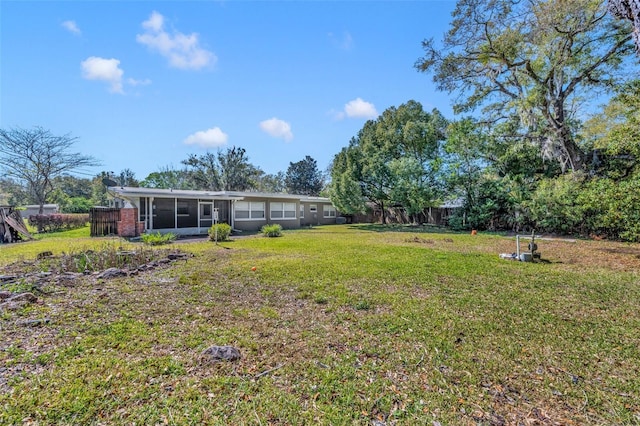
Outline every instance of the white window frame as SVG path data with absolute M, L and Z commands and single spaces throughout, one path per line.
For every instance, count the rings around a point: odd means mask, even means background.
M 266 220 L 266 203 L 262 202 L 236 201 L 234 204 L 234 215 L 236 221 L 245 221 Z M 238 217 L 238 211 L 247 212 L 248 217 Z M 245 203 L 247 208 L 237 208 L 243 205 Z M 256 213 L 261 212 L 261 216 Z M 260 210 L 260 204 L 262 208 Z
M 311 204 L 309 207 L 310 212 L 312 213 L 316 213 L 317 211 L 317 205 L 315 204 Z
M 323 217 L 326 218 L 336 218 L 337 216 L 337 212 L 335 207 L 331 205 L 324 205 L 322 206 L 323 212 Z
M 278 202 L 270 202 L 270 218 L 273 220 L 296 220 L 296 203 Z M 274 212 L 281 214 L 281 216 L 274 217 Z M 290 216 L 291 213 L 294 216 Z M 289 213 L 289 216 L 286 214 Z
M 303 203 L 300 203 L 299 208 L 299 218 L 303 219 L 304 217 L 304 213 L 305 207 Z

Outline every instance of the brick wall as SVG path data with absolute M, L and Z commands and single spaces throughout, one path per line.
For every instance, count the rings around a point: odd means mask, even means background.
M 118 223 L 118 235 L 122 237 L 135 237 L 141 234 L 141 229 L 144 229 L 144 222 L 138 222 L 138 208 L 122 208 L 120 211 L 120 220 Z

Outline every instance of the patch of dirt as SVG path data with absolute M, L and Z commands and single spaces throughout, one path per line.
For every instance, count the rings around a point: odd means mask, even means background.
M 145 263 L 131 262 L 119 268 L 113 267 L 101 270 L 78 272 L 66 270 L 65 265 L 69 265 L 62 256 L 56 257 L 40 254 L 32 261 L 18 261 L 0 268 L 0 332 L 3 336 L 0 346 L 0 362 L 4 357 L 2 353 L 9 354 L 8 360 L 0 364 L 0 392 L 7 392 L 10 388 L 10 383 L 17 378 L 42 371 L 46 362 L 44 358 L 39 362 L 38 358 L 62 344 L 60 334 L 62 323 L 59 318 L 64 317 L 64 313 L 76 306 L 109 302 L 111 298 L 117 297 L 109 291 L 108 281 L 113 278 L 122 277 L 143 276 L 152 277 L 151 272 L 166 269 L 178 262 L 185 262 L 194 255 L 177 250 L 156 250 L 144 252 Z M 23 316 L 23 309 L 31 305 L 38 306 L 38 318 L 32 317 L 28 310 Z M 69 297 L 69 292 L 74 292 L 73 297 Z M 130 252 L 126 256 L 133 257 Z

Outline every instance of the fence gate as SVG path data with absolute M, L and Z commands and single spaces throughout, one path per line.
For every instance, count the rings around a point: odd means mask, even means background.
M 120 219 L 120 208 L 105 208 L 95 207 L 90 209 L 89 216 L 90 214 L 91 233 L 91 237 L 113 235 L 118 235 L 117 223 Z

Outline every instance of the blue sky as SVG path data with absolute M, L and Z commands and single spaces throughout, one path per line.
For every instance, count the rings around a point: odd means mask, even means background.
M 452 118 L 449 95 L 435 91 L 431 76 L 417 72 L 413 65 L 422 54 L 421 41 L 432 36 L 439 40 L 447 29 L 455 1 L 109 1 L 0 1 L 0 128 L 40 126 L 60 135 L 69 133 L 78 139 L 70 150 L 96 157 L 103 165 L 82 172 L 133 170 L 139 180 L 165 167 L 181 168 L 180 161 L 192 155 L 234 146 L 245 148 L 251 163 L 268 173 L 285 172 L 289 164 L 311 155 L 323 170 L 370 118 L 414 98 L 427 110 L 437 108 L 447 117 Z

